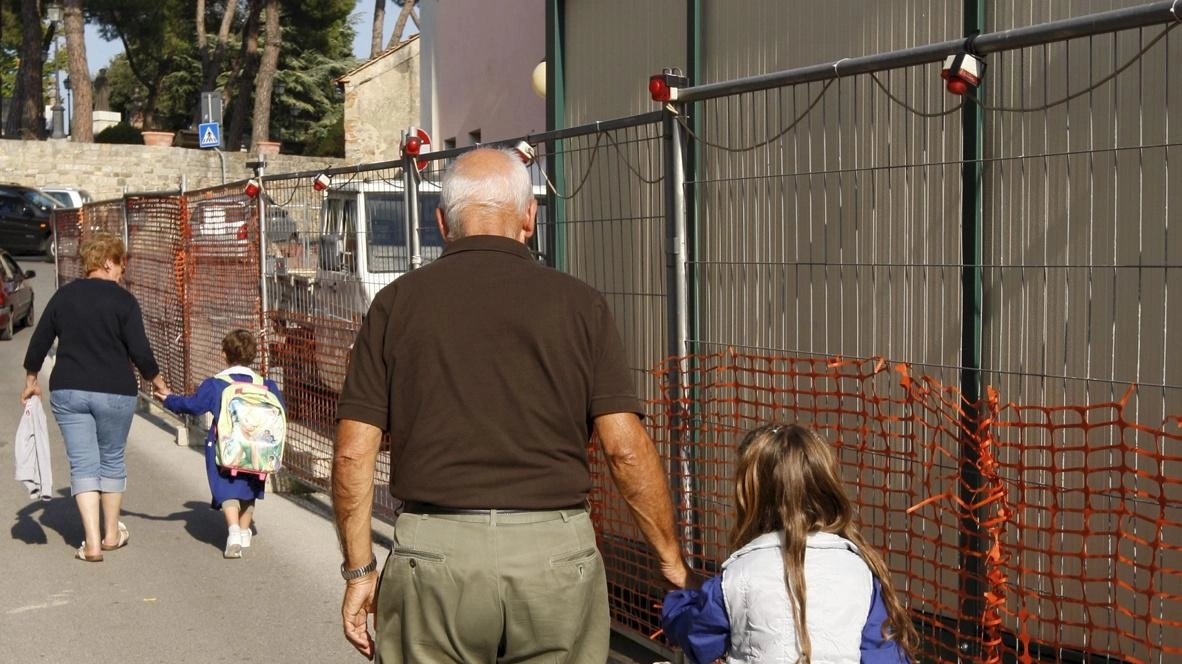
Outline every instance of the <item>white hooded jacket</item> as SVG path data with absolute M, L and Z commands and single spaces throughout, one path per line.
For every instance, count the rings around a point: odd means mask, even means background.
M 25 403 L 24 412 L 17 428 L 14 444 L 15 454 L 15 479 L 22 482 L 29 493 L 30 498 L 47 500 L 52 497 L 52 478 L 47 421 L 40 398 L 34 395 L 29 397 Z
M 782 552 L 783 532 L 762 534 L 733 554 L 723 563 L 722 588 L 731 625 L 731 645 L 727 659 L 728 664 L 795 664 L 799 657 L 797 636 L 785 581 Z M 831 533 L 814 533 L 808 537 L 804 574 L 806 585 L 807 627 L 812 644 L 812 664 L 859 664 L 862 632 L 871 604 L 873 588 L 873 576 L 852 542 Z

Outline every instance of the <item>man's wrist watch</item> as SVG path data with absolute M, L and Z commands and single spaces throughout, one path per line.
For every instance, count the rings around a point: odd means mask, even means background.
M 377 561 L 374 556 L 369 563 L 362 567 L 354 569 L 345 569 L 345 563 L 341 563 L 341 574 L 344 580 L 350 580 L 362 577 L 376 570 Z

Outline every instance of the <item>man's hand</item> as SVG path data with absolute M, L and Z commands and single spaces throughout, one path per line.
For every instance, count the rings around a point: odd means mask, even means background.
M 375 594 L 377 583 L 377 571 L 362 577 L 347 581 L 342 607 L 343 628 L 346 639 L 363 655 L 372 660 L 375 654 L 375 646 L 374 639 L 369 630 L 369 617 L 375 613 Z

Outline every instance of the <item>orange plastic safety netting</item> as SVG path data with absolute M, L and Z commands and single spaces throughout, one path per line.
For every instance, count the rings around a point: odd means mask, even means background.
M 925 662 L 1163 662 L 1182 654 L 1182 479 L 1182 417 L 1151 424 L 1132 422 L 1127 415 L 1134 388 L 1120 402 L 1055 408 L 1010 403 L 993 389 L 978 404 L 965 404 L 958 390 L 882 359 L 852 360 L 728 353 L 670 359 L 654 372 L 664 398 L 650 405 L 649 429 L 667 461 L 685 549 L 695 567 L 713 575 L 729 553 L 727 537 L 733 518 L 734 447 L 745 430 L 767 421 L 794 421 L 817 428 L 838 448 L 843 477 L 858 507 L 863 533 L 883 554 L 922 634 Z M 597 482 L 593 505 L 608 569 L 614 620 L 638 633 L 656 636 L 663 586 L 651 554 L 611 484 L 599 450 L 591 446 Z

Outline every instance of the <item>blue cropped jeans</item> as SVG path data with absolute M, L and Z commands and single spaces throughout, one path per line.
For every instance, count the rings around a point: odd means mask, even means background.
M 70 465 L 72 494 L 91 491 L 122 493 L 126 487 L 126 469 L 124 453 L 138 398 L 134 396 L 77 390 L 53 390 L 51 394 L 51 407 L 63 436 Z

